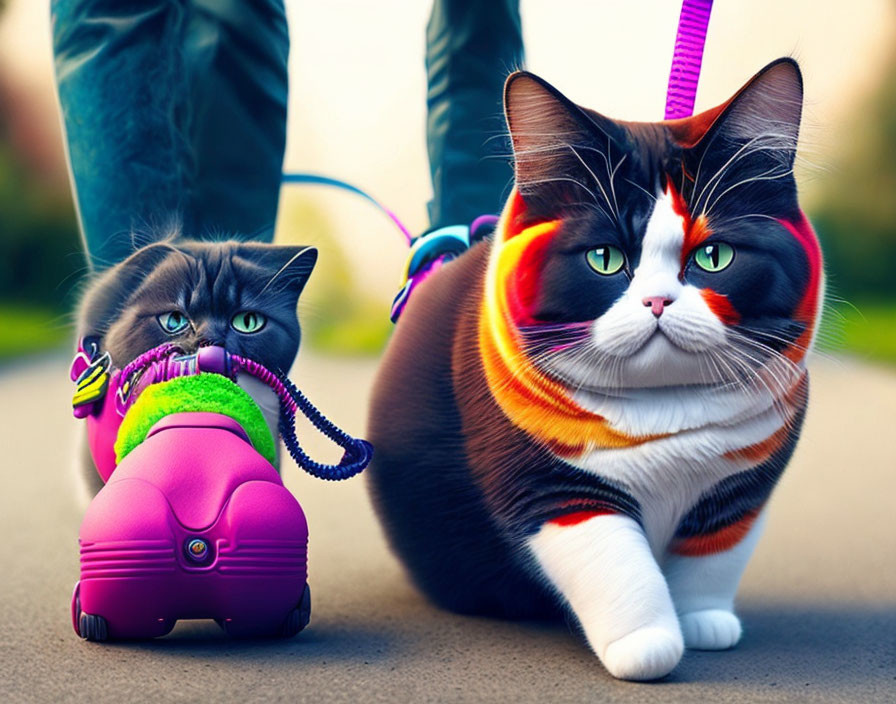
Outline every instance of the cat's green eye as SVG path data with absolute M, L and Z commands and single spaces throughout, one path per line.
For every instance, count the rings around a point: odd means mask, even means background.
M 734 259 L 734 248 L 726 243 L 718 242 L 700 246 L 694 253 L 694 261 L 700 268 L 708 272 L 713 273 L 721 271 L 728 267 Z
M 182 332 L 189 327 L 190 323 L 188 318 L 184 314 L 179 311 L 172 311 L 159 315 L 157 319 L 160 325 L 165 332 L 172 335 Z
M 602 275 L 611 275 L 620 271 L 623 267 L 625 263 L 625 258 L 623 252 L 617 247 L 610 245 L 603 245 L 587 251 L 586 258 L 589 265 L 593 270 Z
M 256 333 L 264 327 L 267 319 L 263 314 L 253 311 L 241 311 L 234 316 L 231 322 L 232 327 L 238 332 L 246 334 Z

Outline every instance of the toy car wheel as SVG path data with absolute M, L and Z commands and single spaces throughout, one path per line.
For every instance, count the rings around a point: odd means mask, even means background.
M 74 588 L 72 597 L 71 608 L 71 617 L 73 629 L 80 638 L 79 623 L 81 610 L 80 605 L 80 582 L 77 582 Z
M 90 641 L 105 641 L 108 637 L 108 629 L 106 620 L 102 616 L 84 613 L 80 613 L 78 632 L 83 639 Z
M 291 611 L 285 620 L 282 631 L 283 637 L 290 637 L 294 636 L 305 628 L 310 621 L 311 609 L 311 604 L 310 589 L 306 582 L 303 593 L 298 606 Z

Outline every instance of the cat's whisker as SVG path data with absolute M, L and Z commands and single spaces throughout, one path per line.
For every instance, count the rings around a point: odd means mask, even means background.
M 779 143 L 765 147 L 755 147 L 756 144 L 773 138 L 782 139 L 787 139 L 787 135 L 776 135 L 763 132 L 746 141 L 714 174 L 701 189 L 694 200 L 692 205 L 693 211 L 701 211 L 700 205 L 708 188 L 715 182 L 714 190 L 730 167 L 739 161 L 761 151 L 769 150 L 778 153 L 782 150 Z M 694 192 L 696 192 L 700 171 L 706 152 L 705 151 L 698 166 L 697 178 L 695 176 Z
M 759 371 L 739 358 L 732 350 L 723 348 L 712 352 L 720 364 L 727 369 L 732 379 L 741 390 L 748 393 L 755 391 L 755 384 L 757 384 L 768 393 L 773 405 L 776 403 L 777 396 Z
M 624 180 L 629 184 L 641 191 L 645 194 L 653 201 L 657 201 L 658 197 L 636 182 L 630 179 L 626 178 Z
M 775 223 L 779 223 L 779 219 L 768 215 L 761 214 L 755 213 L 757 214 L 750 214 L 732 217 L 726 217 L 725 220 L 726 224 L 749 219 L 766 219 L 771 221 Z
M 619 161 L 610 173 L 609 176 L 609 183 L 617 215 L 619 212 L 619 208 L 615 186 L 615 181 L 616 173 L 628 157 L 628 154 L 623 154 Z M 609 138 L 608 140 L 608 150 L 609 148 Z
M 579 161 L 597 185 L 606 202 L 614 221 L 618 223 L 620 218 L 614 209 L 606 190 L 600 180 L 578 151 L 575 146 L 571 144 L 567 144 L 567 146 L 573 154 Z M 606 162 L 606 157 L 603 158 Z
M 571 177 L 559 176 L 561 177 L 545 178 L 535 179 L 527 183 L 527 187 L 533 187 L 537 185 L 542 185 L 548 183 L 563 182 L 572 183 L 580 187 L 594 199 L 593 206 L 603 212 L 608 218 L 615 219 L 612 214 L 608 212 L 599 204 L 597 196 L 587 185 Z
M 705 379 L 713 381 L 717 383 L 723 383 L 727 381 L 727 377 L 722 373 L 721 369 L 714 358 L 711 349 L 709 354 L 701 355 L 697 356 L 698 366 L 698 374 Z M 704 373 L 704 363 L 706 367 L 705 376 Z
M 597 186 L 600 190 L 610 210 L 610 213 L 617 224 L 619 223 L 618 214 L 614 209 L 612 204 L 606 191 L 600 180 L 594 172 L 581 156 L 574 145 L 568 144 L 567 146 L 572 152 L 586 170 L 592 177 Z M 609 173 L 609 164 L 605 155 L 604 158 L 607 163 L 607 168 Z
M 713 365 L 720 381 L 729 386 L 733 386 L 737 389 L 748 390 L 748 383 L 743 378 L 742 374 L 738 374 L 724 358 L 720 351 L 709 349 L 706 355 Z
M 796 340 L 778 335 L 766 330 L 741 325 L 740 328 L 754 335 L 785 344 L 784 345 L 808 354 L 809 353 L 832 362 L 840 363 L 840 359 L 834 355 L 822 351 L 813 346 L 798 344 Z M 765 349 L 772 350 L 768 346 L 742 335 L 741 340 L 746 344 L 758 345 Z
M 775 180 L 786 177 L 793 174 L 793 169 L 791 168 L 784 171 L 768 171 L 759 175 L 744 179 L 727 188 L 718 195 L 712 203 L 705 207 L 702 213 L 709 218 L 715 206 L 721 201 L 724 196 L 737 188 L 754 182 Z M 706 197 L 708 201 L 715 189 Z
M 782 406 L 794 387 L 802 378 L 805 372 L 802 367 L 770 348 L 735 332 L 736 339 L 739 344 L 754 348 L 769 356 L 768 360 L 759 360 L 744 351 L 730 345 L 724 350 L 734 362 L 739 363 L 746 369 L 755 373 L 757 377 L 766 387 L 783 415 L 790 412 Z M 770 384 L 774 384 L 776 391 L 772 391 Z M 752 364 L 740 358 L 747 358 Z M 766 380 L 766 374 L 771 378 Z
M 777 399 L 787 391 L 787 387 L 773 374 L 767 364 L 740 350 L 729 348 L 727 357 L 729 360 L 754 378 L 765 387 L 773 399 Z M 764 370 L 769 372 L 769 378 L 764 374 Z

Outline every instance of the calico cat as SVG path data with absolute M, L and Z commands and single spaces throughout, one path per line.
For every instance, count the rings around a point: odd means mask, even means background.
M 371 406 L 369 435 L 376 449 L 369 480 L 373 498 L 391 544 L 418 586 L 438 605 L 460 612 L 522 619 L 574 614 L 588 642 L 612 675 L 630 680 L 662 677 L 677 665 L 685 647 L 714 650 L 732 647 L 742 634 L 732 606 L 739 579 L 762 529 L 765 505 L 797 442 L 807 401 L 806 359 L 820 312 L 823 276 L 818 242 L 798 203 L 793 170 L 802 106 L 802 78 L 796 62 L 782 58 L 763 69 L 726 103 L 690 118 L 656 123 L 620 122 L 578 107 L 537 76 L 521 71 L 510 76 L 505 86 L 505 112 L 515 156 L 515 185 L 493 236 L 442 268 L 419 288 L 401 316 L 379 372 Z
M 311 247 L 285 246 L 234 241 L 212 242 L 190 241 L 175 233 L 166 239 L 140 248 L 127 259 L 102 273 L 86 290 L 79 309 L 77 328 L 79 339 L 89 335 L 100 338 L 100 348 L 109 352 L 113 366 L 121 368 L 144 352 L 166 342 L 178 343 L 189 354 L 203 344 L 215 344 L 257 361 L 269 369 L 288 372 L 297 353 L 301 336 L 297 313 L 297 301 L 317 260 L 317 250 Z M 238 382 L 259 402 L 273 434 L 277 438 L 279 405 L 269 388 L 249 377 Z M 95 493 L 103 486 L 84 443 L 82 467 L 89 491 Z

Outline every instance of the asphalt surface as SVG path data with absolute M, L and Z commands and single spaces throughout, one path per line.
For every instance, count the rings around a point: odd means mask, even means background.
M 571 627 L 510 623 L 451 615 L 429 606 L 408 582 L 386 546 L 360 478 L 339 485 L 317 481 L 284 462 L 286 482 L 304 506 L 311 527 L 310 560 L 313 613 L 310 628 L 289 641 L 233 641 L 211 623 L 181 622 L 168 637 L 150 642 L 99 644 L 83 642 L 72 631 L 69 616 L 70 593 L 78 575 L 77 533 L 82 507 L 78 505 L 71 457 L 76 424 L 70 415 L 66 360 L 52 357 L 0 369 L 0 437 L 3 489 L 0 493 L 0 702 L 277 701 L 340 702 L 654 702 L 896 702 L 896 372 L 845 361 L 815 360 L 809 416 L 796 457 L 774 496 L 766 533 L 744 577 L 738 605 L 746 633 L 737 649 L 721 653 L 688 652 L 673 674 L 659 683 L 637 684 L 612 680 Z M 301 357 L 292 377 L 324 411 L 351 432 L 361 433 L 375 362 Z M 323 453 L 324 443 L 307 442 L 313 452 Z

